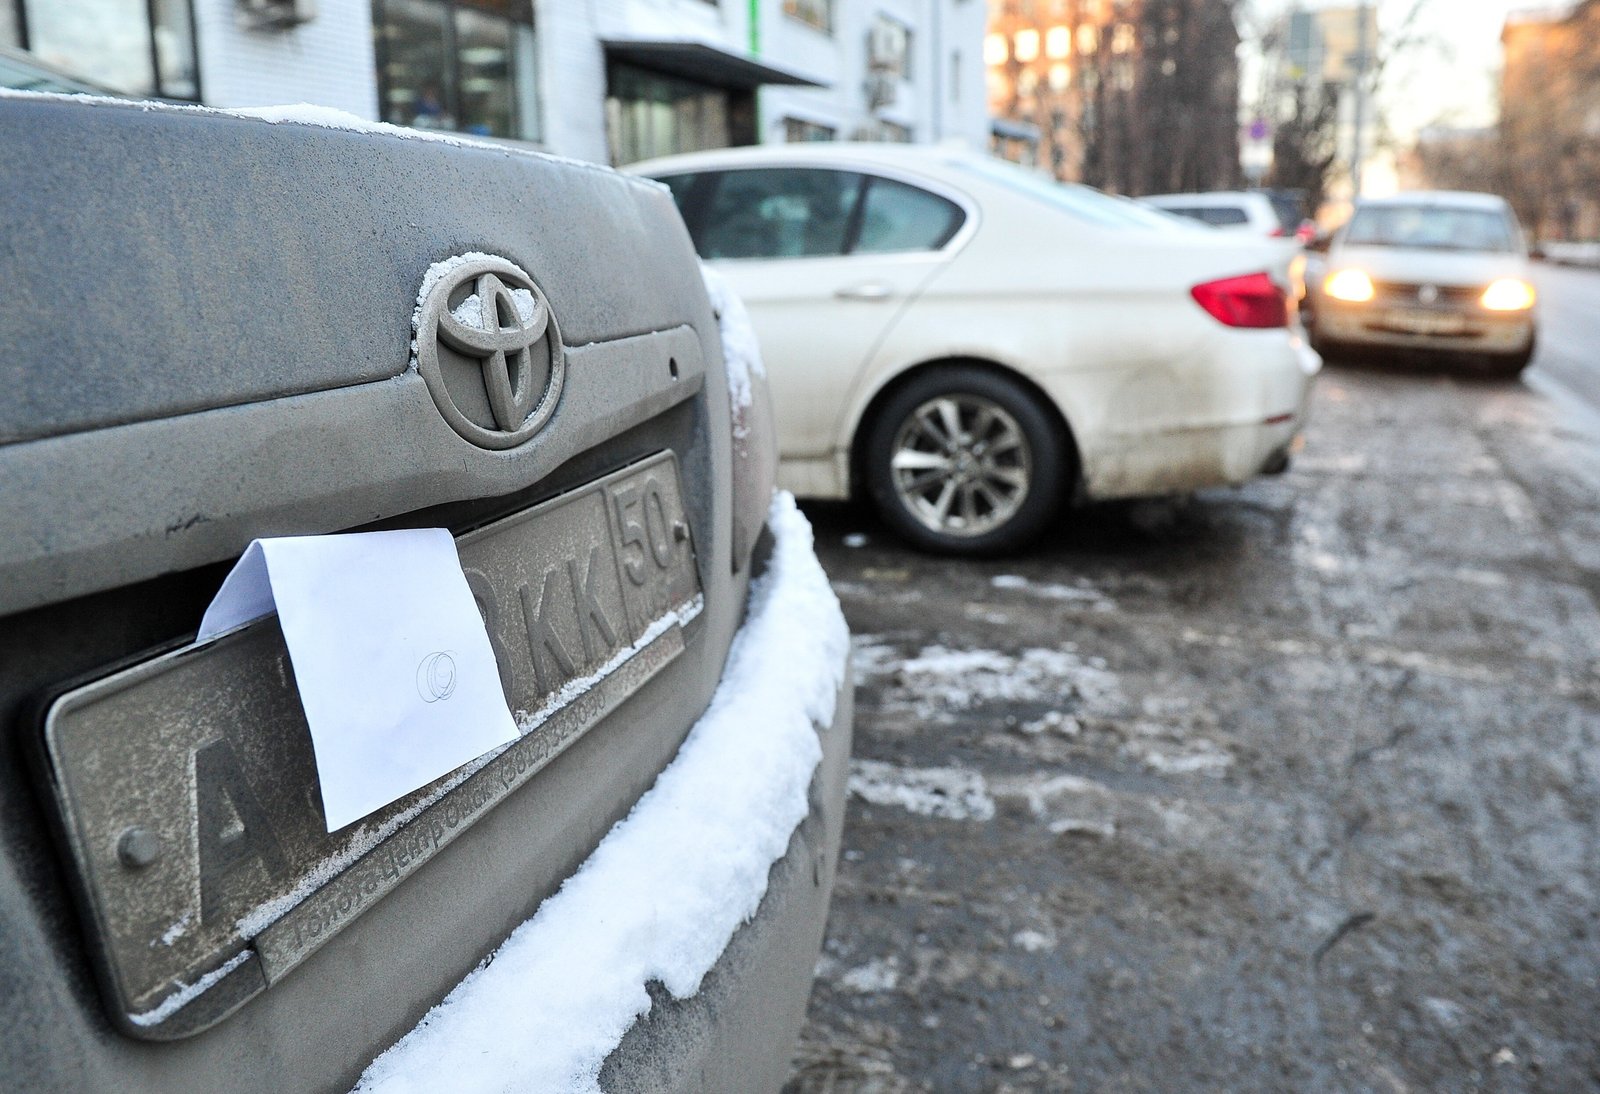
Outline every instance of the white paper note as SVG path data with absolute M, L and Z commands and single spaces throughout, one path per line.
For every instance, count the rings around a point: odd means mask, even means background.
M 449 532 L 441 528 L 368 533 L 255 540 L 226 580 L 203 618 L 198 638 L 201 642 L 277 609 L 310 730 L 328 831 L 340 829 L 518 736 L 502 690 L 494 654 Z

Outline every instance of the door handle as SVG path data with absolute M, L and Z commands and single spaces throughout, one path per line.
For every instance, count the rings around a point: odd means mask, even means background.
M 893 290 L 890 285 L 880 282 L 870 282 L 838 289 L 835 294 L 836 298 L 842 300 L 869 301 L 883 301 L 889 299 L 893 294 Z

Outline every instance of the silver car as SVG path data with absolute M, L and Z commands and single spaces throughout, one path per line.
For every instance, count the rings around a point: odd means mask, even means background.
M 1360 202 L 1349 222 L 1308 256 L 1305 319 L 1315 346 L 1326 356 L 1368 350 L 1415 350 L 1484 362 L 1499 374 L 1516 375 L 1529 363 L 1535 350 L 1537 323 L 1536 292 L 1529 279 L 1527 246 L 1514 213 L 1503 199 L 1491 195 L 1455 192 L 1418 192 Z

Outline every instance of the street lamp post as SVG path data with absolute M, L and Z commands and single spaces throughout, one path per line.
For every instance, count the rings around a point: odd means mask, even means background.
M 1355 54 L 1353 143 L 1350 168 L 1353 199 L 1359 199 L 1362 187 L 1366 119 L 1368 103 L 1368 75 L 1373 47 L 1370 37 L 1369 16 L 1372 8 L 1365 0 L 1357 8 L 1357 49 Z

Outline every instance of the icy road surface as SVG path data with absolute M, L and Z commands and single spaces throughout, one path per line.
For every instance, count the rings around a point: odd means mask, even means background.
M 819 548 L 857 636 L 856 756 L 843 859 L 794 1093 L 1195 1091 L 1424 1092 L 1597 1090 L 1600 1073 L 1600 422 L 1576 400 L 1547 395 L 1537 362 L 1526 385 L 1466 380 L 1428 372 L 1332 367 L 1319 387 L 1307 453 L 1286 477 L 1204 494 L 1187 505 L 1108 505 L 1065 521 L 1029 556 L 964 566 L 903 551 L 859 510 L 813 505 Z M 1600 342 L 1560 344 L 1565 371 L 1600 392 Z M 1600 297 L 1600 272 L 1565 276 Z

